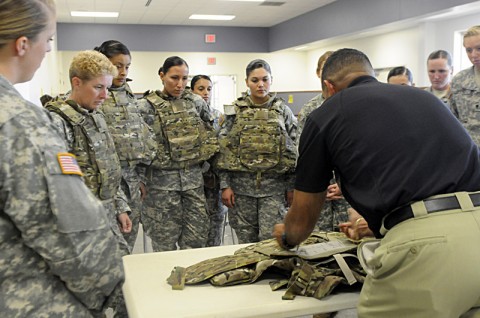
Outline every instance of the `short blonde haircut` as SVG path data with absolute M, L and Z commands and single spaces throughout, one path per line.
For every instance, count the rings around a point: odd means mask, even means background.
M 50 20 L 55 17 L 55 5 L 53 0 L 0 0 L 0 48 L 12 41 L 24 36 L 33 41 L 35 41 L 37 36 L 46 28 Z
M 69 77 L 71 81 L 75 76 L 82 80 L 88 81 L 100 76 L 109 75 L 116 77 L 118 73 L 117 69 L 110 61 L 106 56 L 99 52 L 91 50 L 83 51 L 74 56 L 70 66 L 69 73 Z
M 468 37 L 480 35 L 480 25 L 476 25 L 469 28 L 464 35 L 464 39 Z
M 318 60 L 317 65 L 316 74 L 319 76 L 324 64 L 328 58 L 329 57 L 332 55 L 333 51 L 327 51 L 323 54 L 322 54 Z

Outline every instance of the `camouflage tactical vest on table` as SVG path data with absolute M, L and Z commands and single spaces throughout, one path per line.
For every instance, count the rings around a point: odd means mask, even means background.
M 117 192 L 121 178 L 121 171 L 119 159 L 116 153 L 114 143 L 107 126 L 103 114 L 98 112 L 86 115 L 82 113 L 82 109 L 74 102 L 69 100 L 65 102 L 58 101 L 50 103 L 46 107 L 47 109 L 58 114 L 68 122 L 72 126 L 75 140 L 72 151 L 75 155 L 79 165 L 84 175 L 84 179 L 87 186 L 97 197 L 103 200 L 114 198 Z
M 115 144 L 116 151 L 120 161 L 127 161 L 130 165 L 134 165 L 140 162 L 149 163 L 155 156 L 157 147 L 154 133 L 152 129 L 145 123 L 139 110 L 136 104 L 136 99 L 128 86 L 117 88 L 109 88 L 109 98 L 104 102 L 100 108 L 105 115 L 105 120 L 107 123 Z
M 291 251 L 283 250 L 274 239 L 265 240 L 238 250 L 232 255 L 223 256 L 206 260 L 185 268 L 181 267 L 175 267 L 167 281 L 175 289 L 183 289 L 185 285 L 193 285 L 208 279 L 213 286 L 228 286 L 246 283 L 254 283 L 266 272 L 278 274 L 282 278 L 277 281 L 270 282 L 271 290 L 286 288 L 283 299 L 294 299 L 296 295 L 308 296 L 320 299 L 328 295 L 340 284 L 348 285 L 363 284 L 366 275 L 360 264 L 356 255 L 357 244 L 350 241 L 341 233 L 333 232 L 318 232 L 312 234 L 307 240 L 302 243 L 297 251 Z M 310 251 L 310 254 L 306 253 L 306 249 Z
M 236 116 L 232 127 L 227 136 L 219 141 L 220 145 L 220 152 L 218 156 L 216 164 L 219 169 L 231 171 L 256 172 L 273 173 L 282 174 L 293 170 L 295 166 L 297 151 L 294 143 L 286 131 L 285 123 L 282 113 L 282 106 L 286 107 L 283 100 L 272 95 L 269 101 L 262 105 L 253 105 L 249 98 L 239 98 L 234 104 Z
M 202 121 L 197 112 L 193 99 L 189 97 L 189 94 L 185 94 L 179 99 L 165 99 L 163 94 L 158 90 L 147 95 L 146 98 L 155 108 L 155 118 L 153 126 L 156 135 L 158 147 L 157 155 L 152 164 L 153 168 L 169 170 L 181 169 L 198 164 L 210 158 L 217 152 L 219 147 L 215 131 L 210 125 Z

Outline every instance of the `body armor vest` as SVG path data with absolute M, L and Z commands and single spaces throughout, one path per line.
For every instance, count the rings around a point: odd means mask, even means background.
M 58 114 L 68 122 L 72 126 L 74 135 L 73 152 L 84 175 L 84 179 L 87 186 L 95 196 L 103 200 L 114 198 L 118 190 L 121 178 L 121 171 L 119 159 L 116 153 L 114 144 L 102 113 L 97 113 L 85 115 L 80 108 L 74 101 L 69 100 L 65 102 L 56 101 L 48 104 L 45 108 Z
M 298 295 L 321 299 L 328 295 L 340 284 L 348 286 L 363 284 L 366 275 L 356 255 L 357 244 L 347 239 L 343 233 L 333 232 L 318 232 L 313 234 L 300 245 L 296 251 L 282 249 L 275 239 L 264 240 L 247 246 L 238 250 L 232 255 L 227 255 L 205 260 L 185 268 L 176 266 L 167 280 L 173 289 L 180 290 L 184 289 L 186 285 L 192 285 L 209 280 L 213 286 L 228 286 L 246 283 L 251 284 L 262 278 L 265 273 L 280 275 L 280 280 L 269 283 L 273 291 L 285 287 L 286 291 L 282 298 L 286 300 L 292 300 Z M 272 276 L 268 276 L 271 281 Z
M 155 117 L 153 127 L 156 135 L 158 147 L 157 156 L 152 163 L 153 167 L 166 170 L 181 169 L 198 164 L 212 157 L 219 149 L 217 138 L 214 129 L 208 124 L 203 122 L 199 116 L 195 107 L 194 100 L 190 98 L 188 94 L 183 95 L 180 99 L 167 100 L 160 96 L 161 92 L 157 91 L 149 94 L 146 98 L 155 108 Z
M 297 155 L 297 151 L 293 141 L 287 133 L 284 119 L 282 115 L 282 111 L 283 99 L 273 97 L 271 104 L 268 102 L 262 105 L 253 105 L 243 98 L 238 99 L 234 104 L 236 115 L 232 128 L 225 138 L 220 140 L 220 153 L 218 157 L 217 168 L 232 171 L 275 173 L 282 174 L 294 169 Z
M 102 104 L 101 109 L 105 116 L 105 118 L 114 141 L 118 157 L 122 161 L 127 161 L 132 165 L 142 162 L 150 162 L 154 158 L 156 151 L 156 145 L 155 136 L 152 129 L 145 123 L 136 104 L 135 98 L 129 89 L 125 87 L 119 88 L 110 88 L 109 93 L 110 97 Z

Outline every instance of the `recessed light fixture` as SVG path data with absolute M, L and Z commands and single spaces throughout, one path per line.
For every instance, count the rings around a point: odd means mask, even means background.
M 232 20 L 236 17 L 233 15 L 206 15 L 198 14 L 194 14 L 190 16 L 189 19 L 198 20 L 223 20 L 225 21 Z
M 307 48 L 309 46 L 301 46 L 299 47 L 293 49 L 295 50 L 302 50 Z
M 112 18 L 116 18 L 120 15 L 119 14 L 118 12 L 102 12 L 84 11 L 71 11 L 71 16 L 74 17 L 101 17 Z

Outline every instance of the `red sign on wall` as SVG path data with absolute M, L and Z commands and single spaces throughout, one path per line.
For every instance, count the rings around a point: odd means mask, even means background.
M 214 34 L 205 34 L 205 43 L 215 43 L 216 41 L 216 35 Z
M 216 58 L 214 57 L 207 57 L 207 65 L 216 65 Z

